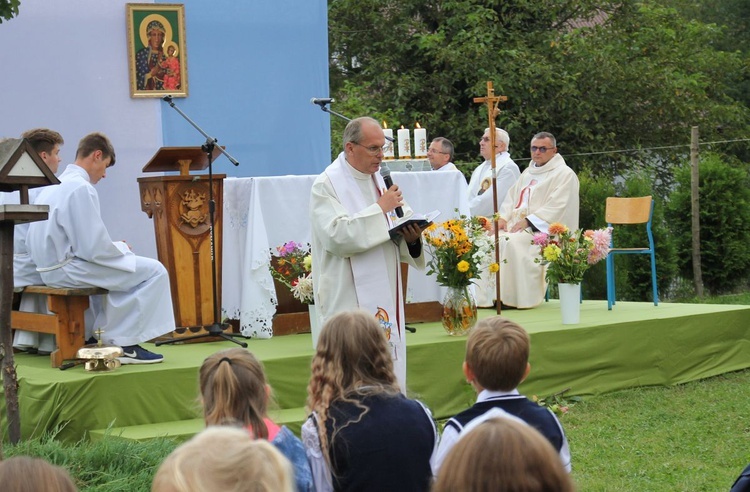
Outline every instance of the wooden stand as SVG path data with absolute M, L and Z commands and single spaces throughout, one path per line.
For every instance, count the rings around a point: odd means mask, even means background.
M 158 258 L 169 272 L 172 297 L 177 327 L 171 336 L 178 337 L 204 333 L 203 327 L 214 323 L 214 312 L 212 284 L 208 175 L 190 175 L 189 170 L 204 170 L 208 165 L 207 155 L 198 147 L 161 148 L 143 169 L 144 172 L 180 171 L 180 175 L 161 176 L 138 179 L 141 198 L 141 208 L 154 222 Z M 218 294 L 218 303 L 221 304 L 222 212 L 224 175 L 213 175 L 213 194 L 216 205 L 214 221 L 214 251 L 216 262 Z M 213 158 L 221 154 L 218 146 L 214 151 Z
M 276 315 L 273 320 L 273 330 L 274 336 L 287 335 L 310 332 L 310 325 L 308 307 L 293 297 L 288 288 L 274 279 L 274 285 L 276 290 L 278 303 Z M 441 320 L 442 312 L 442 306 L 438 301 L 426 302 L 405 304 L 406 323 L 436 322 Z M 405 299 L 408 279 L 408 272 L 409 264 L 401 263 L 403 294 Z M 277 260 L 273 257 L 272 263 Z
M 308 306 L 296 299 L 285 285 L 274 279 L 274 285 L 277 296 L 277 307 L 272 326 L 274 336 L 287 335 L 303 333 L 310 333 L 311 330 L 309 316 L 309 310 Z M 274 267 L 276 266 L 277 258 L 272 256 L 271 262 Z

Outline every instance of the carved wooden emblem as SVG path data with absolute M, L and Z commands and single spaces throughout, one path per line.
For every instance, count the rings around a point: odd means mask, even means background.
M 209 214 L 207 195 L 205 192 L 196 191 L 194 188 L 186 189 L 181 195 L 180 210 L 180 218 L 184 224 L 187 224 L 194 228 L 205 223 Z

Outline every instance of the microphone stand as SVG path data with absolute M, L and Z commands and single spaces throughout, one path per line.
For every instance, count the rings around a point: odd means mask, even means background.
M 327 107 L 328 103 L 320 101 L 321 102 L 315 102 L 313 103 L 319 105 L 322 111 L 332 114 L 348 122 L 352 120 L 351 119 L 336 112 Z M 386 136 L 384 137 L 391 142 L 395 142 L 395 138 Z
M 332 114 L 348 122 L 352 120 L 351 119 L 336 112 L 327 107 L 328 103 L 320 101 L 322 102 L 315 102 L 313 103 L 319 105 L 322 111 Z M 405 325 L 405 329 L 411 333 L 416 333 L 416 328 Z M 383 136 L 392 143 L 396 141 L 393 137 Z
M 228 334 L 224 332 L 230 325 L 226 323 L 222 323 L 218 298 L 217 271 L 215 252 L 215 238 L 214 233 L 216 205 L 213 194 L 213 178 L 212 163 L 215 146 L 218 140 L 210 136 L 204 131 L 182 111 L 178 108 L 172 100 L 172 96 L 165 96 L 163 99 L 199 132 L 206 138 L 206 142 L 200 147 L 207 154 L 209 174 L 209 230 L 212 277 L 213 312 L 214 320 L 211 325 L 203 326 L 205 333 L 155 342 L 156 346 L 210 337 L 218 337 L 233 342 L 246 349 L 247 343 L 233 339 L 236 334 Z M 219 150 L 237 167 L 240 163 L 219 146 Z

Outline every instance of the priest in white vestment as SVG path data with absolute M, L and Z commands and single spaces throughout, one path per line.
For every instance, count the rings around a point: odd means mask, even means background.
M 370 117 L 353 119 L 346 127 L 343 137 L 344 150 L 314 182 L 311 192 L 310 210 L 312 241 L 312 266 L 315 303 L 321 327 L 333 315 L 342 311 L 360 308 L 369 312 L 379 320 L 393 350 L 394 366 L 402 391 L 406 391 L 406 358 L 404 306 L 400 262 L 404 261 L 419 269 L 425 268 L 420 229 L 414 225 L 404 228 L 401 236 L 391 240 L 389 230 L 396 219 L 395 208 L 402 207 L 407 218 L 411 211 L 406 205 L 396 184 L 387 189 L 378 171 L 383 157 L 384 134 L 378 122 Z
M 14 236 L 14 290 L 28 286 L 43 284 L 41 277 L 36 270 L 36 266 L 30 258 L 26 245 L 26 234 L 30 223 L 24 223 L 15 225 Z M 57 132 L 46 128 L 36 128 L 24 132 L 21 137 L 26 139 L 42 160 L 53 173 L 56 175 L 61 161 L 60 153 L 61 147 L 64 143 L 63 137 Z M 51 353 L 55 348 L 54 335 L 20 330 L 16 330 L 13 343 L 14 348 L 31 352 L 36 351 L 44 355 Z M 23 293 L 21 297 L 19 311 L 38 313 L 48 313 L 46 295 Z M 20 204 L 20 199 L 18 192 L 0 194 L 0 204 Z M 35 204 L 38 195 L 43 188 L 31 188 L 29 192 L 29 204 Z
M 27 247 L 44 283 L 51 286 L 73 288 L 96 287 L 110 290 L 102 300 L 102 312 L 97 314 L 93 327 L 103 330 L 102 338 L 105 342 L 121 346 L 125 354 L 119 360 L 124 364 L 160 363 L 164 358 L 138 345 L 175 329 L 175 323 L 168 274 L 163 265 L 156 260 L 134 255 L 125 242 L 112 240 L 101 218 L 98 193 L 93 186 L 106 176 L 106 169 L 115 163 L 115 154 L 111 143 L 104 134 L 94 133 L 84 137 L 78 145 L 75 163 L 67 166 L 60 178 L 61 185 L 46 187 L 37 198 L 37 203 L 50 205 L 49 220 L 31 223 L 27 236 Z
M 572 230 L 577 230 L 579 219 L 579 181 L 574 171 L 567 166 L 562 156 L 557 153 L 555 137 L 551 133 L 543 132 L 535 135 L 531 142 L 531 162 L 514 186 L 509 191 L 501 207 L 498 228 L 502 232 L 500 240 L 500 264 L 501 300 L 504 305 L 520 308 L 533 308 L 543 301 L 546 288 L 545 267 L 533 260 L 539 257 L 539 247 L 532 245 L 533 231 L 548 232 L 550 224 L 557 222 L 565 225 Z
M 454 154 L 454 146 L 451 141 L 443 137 L 436 137 L 431 143 L 427 151 L 427 157 L 433 171 L 458 171 L 457 167 L 453 164 Z
M 489 218 L 494 215 L 493 193 L 489 192 L 492 185 L 492 167 L 491 158 L 495 152 L 495 167 L 496 185 L 495 192 L 497 199 L 498 210 L 511 186 L 515 184 L 520 174 L 519 166 L 512 160 L 508 150 L 510 141 L 509 135 L 505 130 L 496 128 L 495 148 L 492 149 L 490 139 L 490 129 L 486 128 L 480 142 L 480 153 L 485 160 L 473 172 L 469 183 L 468 192 L 470 210 L 472 216 L 481 216 Z M 496 290 L 496 283 L 495 274 L 489 273 L 489 263 L 480 267 L 483 273 L 480 279 L 474 279 L 477 307 L 491 307 L 495 304 Z M 495 255 L 494 251 L 488 256 L 489 262 L 494 262 Z

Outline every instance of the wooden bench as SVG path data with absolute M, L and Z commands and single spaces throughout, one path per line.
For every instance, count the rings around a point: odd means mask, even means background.
M 56 288 L 36 285 L 23 288 L 23 293 L 47 295 L 47 307 L 52 314 L 31 313 L 14 310 L 11 314 L 11 327 L 15 329 L 55 335 L 57 348 L 50 355 L 51 367 L 59 367 L 66 360 L 75 358 L 77 350 L 85 344 L 85 329 L 84 312 L 89 306 L 89 296 L 107 294 L 108 290 L 99 288 Z

